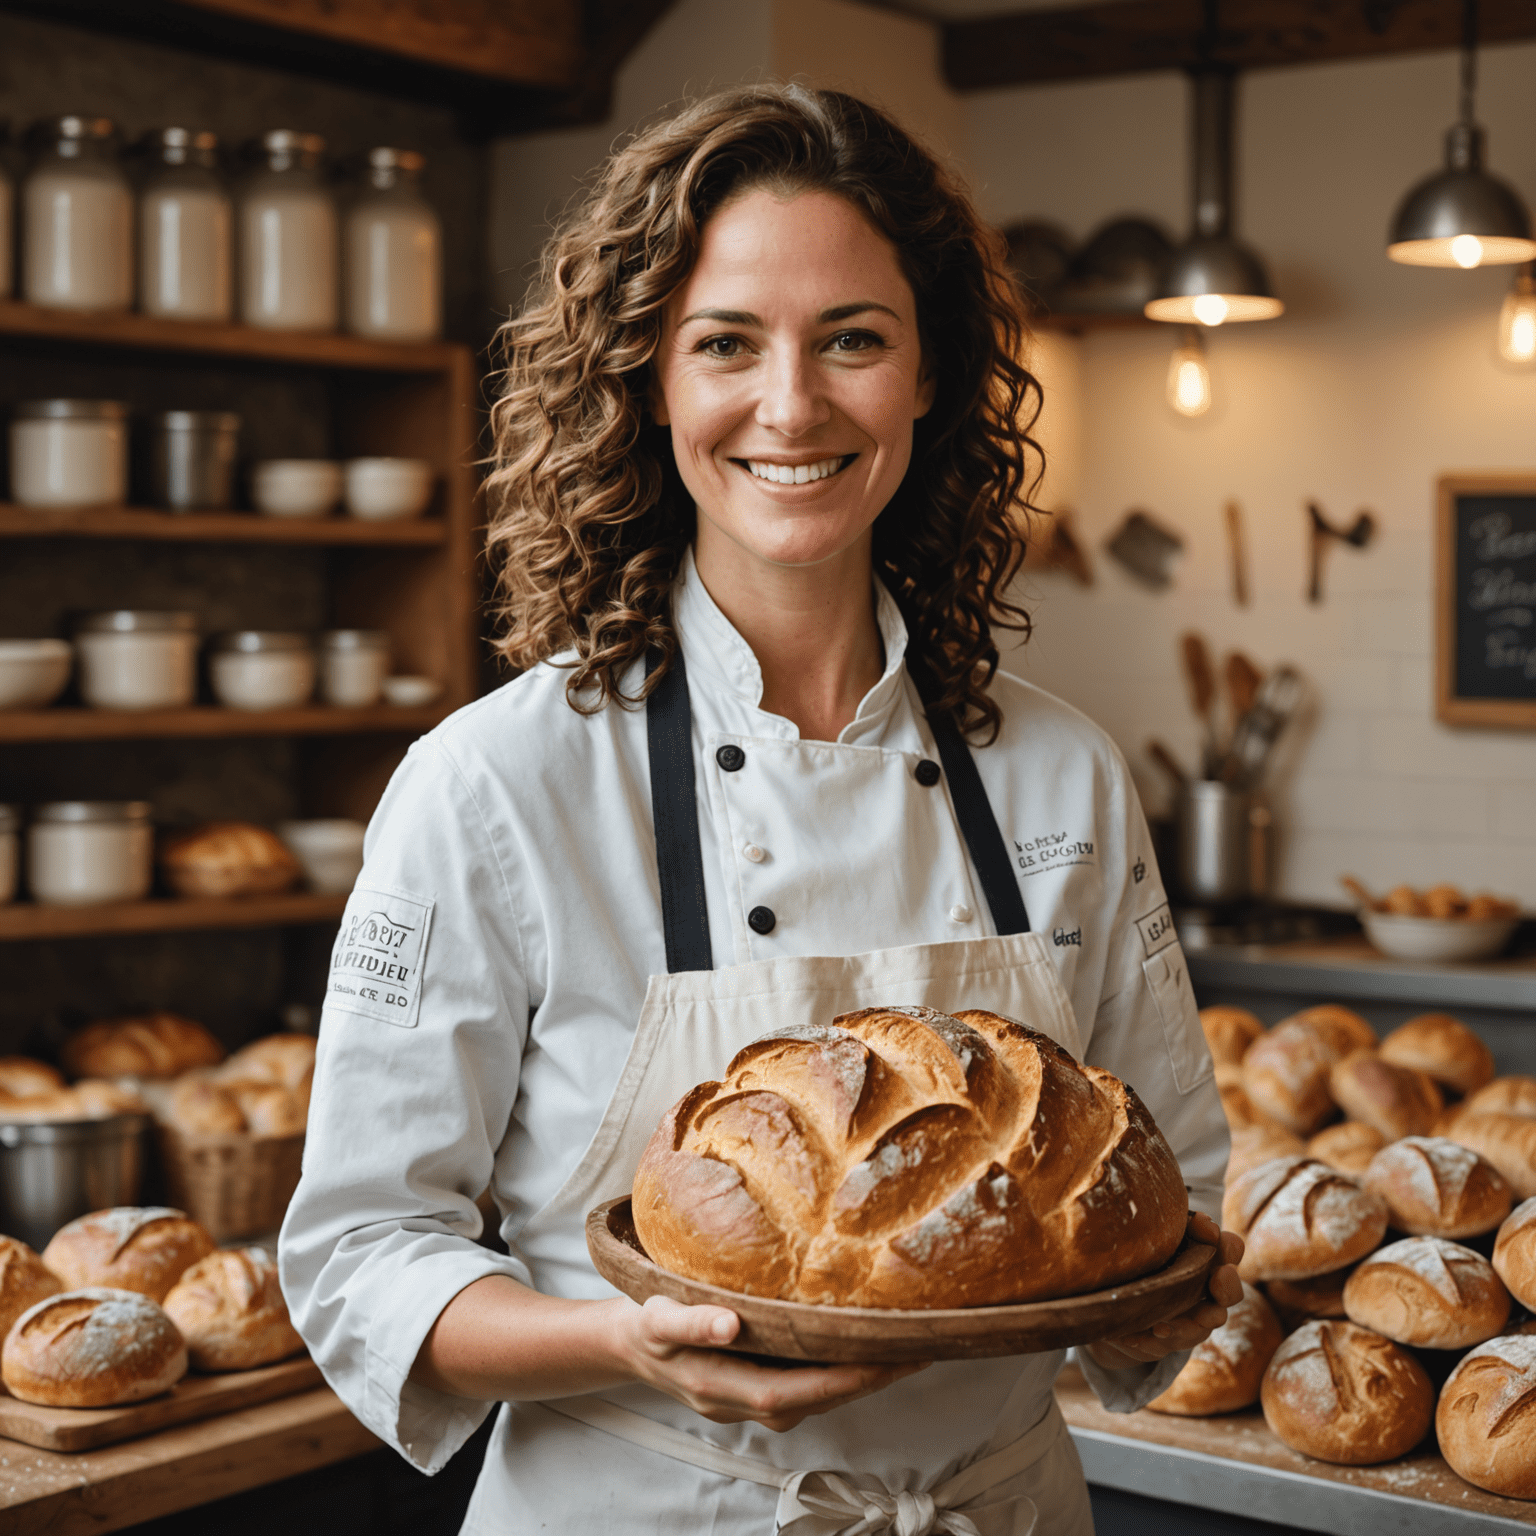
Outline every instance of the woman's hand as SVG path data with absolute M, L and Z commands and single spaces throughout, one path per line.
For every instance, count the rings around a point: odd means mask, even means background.
M 1218 1260 L 1208 1279 L 1209 1298 L 1186 1313 L 1156 1325 L 1150 1330 L 1095 1342 L 1087 1346 L 1095 1361 L 1105 1369 L 1118 1370 L 1137 1364 L 1154 1363 L 1171 1353 L 1191 1349 L 1224 1324 L 1228 1310 L 1242 1299 L 1242 1287 L 1236 1267 L 1244 1252 L 1244 1240 L 1237 1234 L 1221 1230 L 1210 1217 L 1191 1212 L 1187 1233 L 1191 1240 L 1218 1246 Z

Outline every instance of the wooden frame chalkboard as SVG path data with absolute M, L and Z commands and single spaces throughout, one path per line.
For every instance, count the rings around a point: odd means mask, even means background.
M 1436 607 L 1436 715 L 1454 725 L 1536 729 L 1536 472 L 1519 474 L 1447 475 L 1438 481 L 1437 598 Z

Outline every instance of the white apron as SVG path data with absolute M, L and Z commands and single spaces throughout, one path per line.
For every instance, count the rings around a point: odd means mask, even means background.
M 978 1006 L 1025 1022 L 1081 1058 L 1075 1015 L 1042 938 L 1023 930 L 996 937 L 911 946 L 846 957 L 787 957 L 712 970 L 698 844 L 686 685 L 680 656 L 648 706 L 653 795 L 670 975 L 652 976 L 628 1057 L 594 1139 L 555 1197 L 522 1228 L 519 1246 L 544 1247 L 552 1232 L 580 1233 L 593 1205 L 629 1193 L 641 1155 L 665 1112 L 694 1084 L 720 1077 L 736 1052 L 766 1033 L 874 1005 L 923 1005 L 947 1012 Z M 514 1406 L 515 1414 L 546 1416 L 539 1433 L 558 1432 L 558 1420 L 575 1421 L 652 1453 L 778 1491 L 773 1528 L 784 1536 L 924 1536 L 930 1532 L 968 1536 L 1063 1536 L 1093 1536 L 1082 1469 L 1053 1398 L 1040 1420 L 1010 1444 L 971 1461 L 945 1479 L 918 1467 L 895 1489 L 853 1465 L 781 1466 L 737 1453 L 594 1394 Z M 969 753 L 958 733 L 932 722 L 956 812 L 999 930 L 1028 925 L 1016 883 Z M 898 758 L 881 755 L 876 772 L 906 772 Z M 824 1420 L 811 1418 L 796 1433 L 802 1440 Z

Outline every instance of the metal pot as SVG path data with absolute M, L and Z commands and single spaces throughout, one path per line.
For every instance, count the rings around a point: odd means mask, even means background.
M 1267 805 L 1253 793 L 1216 780 L 1191 780 L 1182 785 L 1177 802 L 1178 842 L 1178 881 L 1185 900 L 1219 906 L 1266 895 L 1272 882 L 1271 820 Z
M 149 1117 L 142 1114 L 123 1114 L 92 1120 L 0 1124 L 0 1230 L 41 1250 L 62 1225 L 88 1212 L 137 1202 L 143 1163 L 143 1143 Z
M 228 509 L 232 504 L 241 417 L 234 413 L 178 410 L 161 413 L 154 418 L 153 453 L 154 492 L 157 503 L 175 512 Z

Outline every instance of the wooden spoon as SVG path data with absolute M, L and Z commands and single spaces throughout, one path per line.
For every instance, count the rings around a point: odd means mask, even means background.
M 1214 707 L 1216 696 L 1216 680 L 1208 648 L 1200 634 L 1190 631 L 1181 638 L 1183 667 L 1193 709 L 1204 726 L 1206 739 L 1204 777 L 1211 777 L 1215 754 L 1215 738 Z
M 1225 683 L 1234 727 L 1252 708 L 1264 675 L 1247 656 L 1240 652 L 1234 651 L 1227 655 L 1224 666 Z

